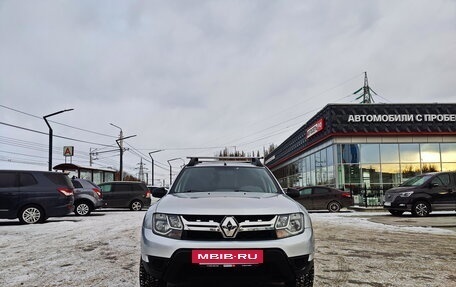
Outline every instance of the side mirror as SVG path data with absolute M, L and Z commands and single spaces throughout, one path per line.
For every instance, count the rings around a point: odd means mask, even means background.
M 439 186 L 439 184 L 437 183 L 430 183 L 429 186 L 430 188 L 434 188 Z
M 299 197 L 299 190 L 292 188 L 287 188 L 286 190 L 286 194 L 292 198 L 295 198 Z
M 156 188 L 152 190 L 152 196 L 156 198 L 161 198 L 163 197 L 167 194 L 167 190 L 163 187 L 159 187 L 161 188 Z

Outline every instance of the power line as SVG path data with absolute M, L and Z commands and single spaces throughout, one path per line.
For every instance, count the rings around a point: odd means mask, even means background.
M 108 147 L 112 147 L 109 145 L 98 143 L 81 140 L 76 139 L 62 136 L 56 135 L 53 136 L 55 137 L 78 142 L 91 144 Z M 48 133 L 43 132 L 27 128 L 14 125 L 2 122 L 0 122 L 0 124 L 8 126 L 15 128 L 24 130 L 37 133 L 39 134 L 48 135 Z
M 73 126 L 50 120 L 48 121 L 50 122 L 67 127 L 82 131 L 86 132 L 103 136 L 113 138 L 117 138 L 114 136 L 105 134 L 80 128 Z M 40 119 L 42 119 L 43 118 L 29 113 L 28 113 L 3 105 L 0 104 L 0 107 L 14 111 L 28 116 Z

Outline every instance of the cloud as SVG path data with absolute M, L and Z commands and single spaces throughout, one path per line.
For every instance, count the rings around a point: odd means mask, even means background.
M 455 48 L 455 3 L 451 1 L 180 1 L 0 1 L 0 103 L 40 117 L 68 107 L 76 110 L 56 116 L 53 120 L 114 136 L 119 132 L 108 123 L 120 125 L 126 134 L 138 134 L 128 141 L 135 147 L 145 151 L 156 148 L 169 150 L 156 154 L 157 160 L 166 164 L 166 160 L 185 153 L 171 148 L 234 146 L 242 150 L 259 150 L 273 142 L 277 145 L 326 104 L 337 102 L 354 102 L 354 97 L 347 96 L 363 85 L 363 72 L 368 71 L 370 85 L 382 98 L 376 98 L 376 102 L 454 102 L 453 91 L 456 62 L 452 52 Z M 0 120 L 46 132 L 47 128 L 42 120 L 1 108 Z M 56 125 L 56 132 L 95 142 L 115 144 L 112 138 Z M 1 135 L 46 144 L 45 137 L 1 126 Z M 217 150 L 207 148 L 184 151 L 209 156 Z M 127 153 L 126 158 L 133 170 L 139 160 L 137 155 Z M 76 150 L 86 151 L 93 146 L 75 142 Z M 0 149 L 18 151 L 19 147 L 0 143 Z M 0 166 L 9 167 L 13 165 L 0 161 Z M 30 154 L 31 150 L 21 149 L 21 153 Z

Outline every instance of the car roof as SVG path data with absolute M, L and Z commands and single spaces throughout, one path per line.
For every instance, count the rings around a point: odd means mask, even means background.
M 259 158 L 253 157 L 189 157 L 190 160 L 186 167 L 209 166 L 226 166 L 247 167 L 264 167 Z
M 259 167 L 249 163 L 231 162 L 204 162 L 191 166 L 186 166 L 189 167 L 195 168 L 204 167 L 220 167 L 224 166 L 239 167 L 247 167 L 252 168 Z

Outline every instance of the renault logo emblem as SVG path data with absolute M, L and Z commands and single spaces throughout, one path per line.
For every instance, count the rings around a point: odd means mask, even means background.
M 227 238 L 234 238 L 236 235 L 238 231 L 239 226 L 235 219 L 231 216 L 228 216 L 224 218 L 220 226 L 224 237 Z

